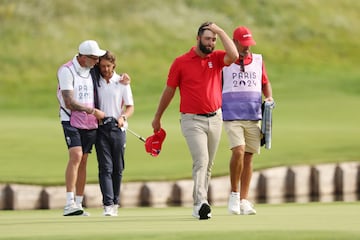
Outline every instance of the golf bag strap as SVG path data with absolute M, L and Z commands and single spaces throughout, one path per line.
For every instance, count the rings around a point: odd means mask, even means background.
M 99 108 L 98 93 L 97 88 L 100 87 L 100 82 L 99 84 L 100 78 L 100 72 L 98 64 L 96 64 L 90 71 L 91 76 L 93 81 L 94 91 L 94 102 L 95 108 Z
M 70 118 L 71 116 L 71 114 L 69 112 L 68 113 L 64 107 L 60 106 L 61 110 L 63 110 Z

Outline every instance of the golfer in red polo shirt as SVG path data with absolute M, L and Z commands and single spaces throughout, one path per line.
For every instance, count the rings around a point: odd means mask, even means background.
M 193 196 L 194 203 L 193 216 L 199 219 L 209 219 L 211 216 L 211 209 L 207 199 L 213 161 L 220 141 L 222 126 L 222 115 L 221 108 L 222 100 L 221 87 L 222 83 L 221 78 L 221 71 L 224 66 L 228 66 L 238 58 L 238 52 L 231 38 L 218 26 L 214 23 L 206 22 L 199 27 L 197 37 L 197 45 L 191 48 L 190 51 L 175 59 L 171 66 L 168 76 L 167 83 L 162 95 L 152 123 L 152 126 L 155 132 L 161 128 L 161 117 L 171 101 L 178 86 L 180 93 L 181 128 L 192 156 L 193 164 L 192 176 L 194 181 Z M 218 36 L 221 40 L 225 50 L 214 50 Z

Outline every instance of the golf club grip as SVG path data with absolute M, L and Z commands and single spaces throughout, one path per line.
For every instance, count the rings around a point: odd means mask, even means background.
M 146 141 L 143 137 L 139 136 L 139 139 L 144 142 L 146 142 Z

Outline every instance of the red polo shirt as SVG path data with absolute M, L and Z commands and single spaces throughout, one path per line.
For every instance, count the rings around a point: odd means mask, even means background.
M 179 87 L 180 93 L 180 112 L 198 114 L 214 112 L 221 107 L 222 101 L 222 93 L 221 72 L 223 67 L 225 66 L 224 59 L 226 52 L 222 50 L 217 50 L 208 55 L 204 58 L 202 58 L 195 53 L 195 47 L 192 47 L 189 52 L 175 59 L 170 68 L 168 76 L 167 85 L 174 88 Z

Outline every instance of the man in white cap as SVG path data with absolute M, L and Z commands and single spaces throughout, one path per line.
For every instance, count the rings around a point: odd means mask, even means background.
M 66 204 L 64 208 L 63 216 L 87 215 L 82 206 L 84 191 L 86 180 L 86 169 L 88 154 L 91 153 L 92 147 L 96 140 L 96 133 L 98 125 L 98 120 L 104 118 L 104 112 L 95 108 L 94 87 L 92 78 L 89 70 L 98 62 L 100 56 L 104 55 L 106 51 L 99 48 L 98 43 L 93 40 L 86 40 L 79 45 L 78 54 L 71 60 L 60 67 L 57 74 L 58 82 L 58 87 L 57 96 L 59 101 L 60 107 L 59 113 L 69 154 L 69 160 L 66 169 L 65 177 L 66 183 Z
M 232 153 L 230 161 L 230 172 L 231 192 L 229 198 L 228 209 L 231 214 L 254 215 L 256 211 L 248 200 L 248 195 L 250 183 L 252 175 L 252 159 L 254 153 L 260 153 L 261 132 L 260 127 L 260 121 L 262 118 L 262 93 L 264 96 L 264 101 L 273 101 L 272 94 L 272 89 L 266 71 L 263 59 L 261 54 L 251 53 L 250 47 L 256 44 L 249 29 L 244 26 L 238 26 L 233 33 L 233 40 L 238 51 L 239 55 L 239 59 L 234 63 L 223 68 L 223 84 L 222 107 L 224 124 L 224 128 L 228 137 Z

